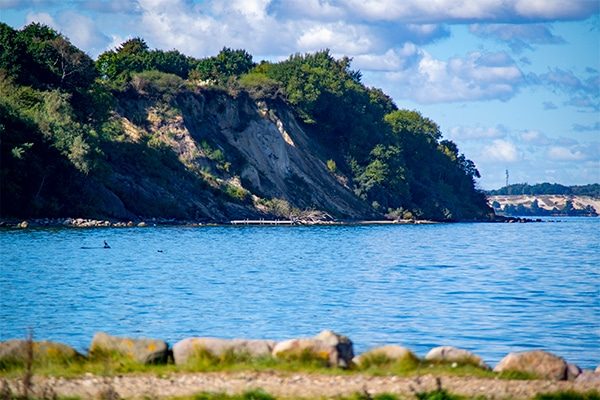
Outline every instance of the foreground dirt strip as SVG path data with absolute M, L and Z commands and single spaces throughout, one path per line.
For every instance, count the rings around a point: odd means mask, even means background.
M 189 374 L 179 373 L 161 377 L 146 375 L 127 375 L 109 378 L 90 375 L 75 379 L 34 377 L 34 384 L 37 392 L 49 387 L 60 396 L 79 396 L 83 398 L 98 398 L 99 394 L 111 387 L 123 398 L 163 397 L 191 395 L 202 391 L 215 392 L 238 393 L 252 389 L 261 388 L 274 396 L 315 398 L 339 396 L 366 391 L 370 394 L 386 392 L 412 397 L 415 391 L 425 391 L 434 390 L 437 386 L 436 377 L 429 375 L 408 378 L 391 376 L 377 377 L 362 375 L 351 375 L 335 376 L 300 373 L 256 372 L 243 372 L 239 373 L 197 373 Z M 496 399 L 529 399 L 537 394 L 565 390 L 587 391 L 600 389 L 600 383 L 504 380 L 467 377 L 441 377 L 442 387 L 453 393 L 469 396 L 483 396 Z M 9 384 L 15 392 L 19 382 L 13 380 Z

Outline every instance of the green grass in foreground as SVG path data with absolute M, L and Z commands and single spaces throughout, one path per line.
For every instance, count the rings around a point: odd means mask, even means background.
M 68 360 L 47 358 L 34 362 L 32 372 L 37 375 L 50 376 L 76 377 L 88 373 L 103 376 L 111 376 L 123 374 L 150 374 L 161 376 L 179 372 L 211 372 L 272 371 L 316 373 L 334 375 L 344 375 L 359 373 L 376 376 L 415 376 L 427 374 L 509 379 L 531 379 L 535 377 L 521 373 L 504 373 L 500 374 L 472 365 L 454 365 L 443 363 L 435 363 L 424 361 L 413 356 L 398 360 L 392 360 L 379 356 L 364 359 L 360 367 L 356 366 L 346 369 L 328 367 L 324 359 L 308 352 L 292 355 L 284 359 L 265 357 L 254 358 L 247 354 L 229 351 L 217 356 L 205 351 L 200 351 L 185 365 L 180 366 L 172 364 L 144 365 L 117 354 L 96 354 L 93 358 Z M 0 363 L 0 377 L 16 378 L 23 375 L 26 366 L 21 363 Z
M 210 393 L 204 392 L 192 396 L 171 398 L 170 400 L 275 400 L 280 399 L 260 389 L 256 389 L 236 395 L 230 395 L 223 393 Z M 600 394 L 596 391 L 581 393 L 570 391 L 560 391 L 558 392 L 534 396 L 533 400 L 600 400 Z M 482 396 L 474 397 L 466 397 L 451 393 L 441 388 L 433 391 L 415 393 L 414 398 L 413 396 L 407 397 L 411 399 L 415 398 L 419 400 L 481 400 L 487 398 Z M 402 400 L 407 398 L 388 393 L 384 393 L 372 395 L 363 392 L 343 397 L 334 397 L 333 400 Z M 288 397 L 284 400 L 308 400 L 305 398 L 290 398 Z M 325 396 L 320 400 L 326 400 Z
M 570 391 L 563 391 L 538 395 L 534 397 L 534 400 L 600 400 L 600 392 L 594 390 L 589 392 L 581 393 Z
M 277 400 L 277 398 L 259 389 L 248 391 L 238 395 L 230 395 L 223 393 L 200 393 L 193 396 L 172 398 L 171 400 Z M 399 400 L 403 398 L 390 393 L 383 393 L 374 395 L 370 395 L 366 393 L 356 393 L 350 396 L 332 398 L 336 400 Z M 461 400 L 466 398 L 451 394 L 443 390 L 434 390 L 436 391 L 417 393 L 416 396 L 418 400 Z M 304 398 L 285 398 L 285 400 L 307 400 Z M 326 399 L 324 396 L 322 399 Z

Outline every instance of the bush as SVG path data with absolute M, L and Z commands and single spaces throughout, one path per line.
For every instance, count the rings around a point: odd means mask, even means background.
M 328 159 L 326 165 L 327 165 L 327 169 L 332 173 L 335 173 L 337 170 L 337 166 L 335 161 L 331 159 Z
M 153 71 L 146 71 L 134 74 L 131 80 L 131 87 L 140 95 L 149 97 L 156 100 L 162 100 L 166 102 L 171 101 L 183 86 L 183 80 L 179 77 L 175 75 L 152 70 Z
M 256 98 L 274 98 L 281 92 L 280 84 L 273 79 L 269 78 L 266 74 L 252 71 L 241 76 L 238 81 L 239 85 L 244 89 L 249 92 L 250 95 Z

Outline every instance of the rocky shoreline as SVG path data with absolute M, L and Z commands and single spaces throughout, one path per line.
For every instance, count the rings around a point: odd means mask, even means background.
M 483 359 L 470 351 L 449 346 L 432 348 L 422 360 L 409 349 L 395 344 L 371 349 L 359 355 L 354 355 L 353 342 L 346 336 L 326 330 L 313 337 L 295 338 L 277 342 L 263 339 L 225 339 L 210 337 L 192 337 L 184 339 L 171 346 L 159 339 L 119 337 L 100 332 L 93 336 L 88 353 L 84 356 L 66 344 L 46 341 L 10 340 L 0 343 L 0 373 L 10 373 L 10 366 L 35 371 L 36 366 L 60 365 L 67 366 L 76 363 L 117 361 L 119 365 L 131 365 L 148 366 L 147 375 L 114 373 L 103 376 L 81 372 L 74 378 L 63 378 L 60 373 L 35 377 L 31 390 L 52 390 L 59 395 L 89 398 L 97 397 L 103 388 L 110 387 L 122 397 L 134 398 L 148 396 L 160 397 L 189 395 L 202 391 L 222 391 L 236 393 L 251 389 L 261 388 L 276 396 L 340 396 L 362 391 L 373 393 L 414 394 L 415 390 L 434 390 L 442 378 L 443 388 L 467 396 L 491 396 L 495 398 L 530 398 L 537 394 L 563 390 L 582 392 L 600 390 L 600 366 L 595 370 L 584 370 L 551 353 L 540 350 L 509 353 L 492 369 Z M 194 366 L 203 365 L 239 364 L 244 372 L 237 370 L 194 370 Z M 284 369 L 286 363 L 299 363 L 313 366 L 318 365 L 320 369 L 296 370 Z M 18 392 L 23 381 L 12 378 L 5 381 L 9 391 Z M 172 365 L 167 374 L 153 375 L 151 366 Z M 265 370 L 252 369 L 252 360 L 271 360 Z M 461 368 L 470 368 L 464 377 L 453 373 Z M 409 375 L 396 374 L 399 370 L 413 371 Z
M 294 226 L 317 225 L 412 225 L 447 223 L 440 221 L 411 219 L 407 220 L 400 219 L 392 220 L 280 220 L 261 219 L 257 220 L 237 220 L 218 222 L 214 222 L 187 220 L 181 220 L 173 218 L 152 218 L 126 221 L 120 220 L 84 218 L 45 218 L 23 219 L 10 218 L 0 220 L 0 228 L 22 229 L 31 228 L 56 228 L 60 227 L 75 228 L 118 228 L 172 226 L 187 226 L 191 227 L 208 226 L 244 226 L 248 225 L 255 226 Z M 487 221 L 464 221 L 467 222 L 519 223 L 545 222 L 541 219 L 497 216 L 495 220 Z

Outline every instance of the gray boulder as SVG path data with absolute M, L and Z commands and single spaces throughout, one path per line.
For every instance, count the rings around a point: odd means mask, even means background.
M 353 358 L 353 363 L 360 367 L 366 365 L 368 363 L 380 363 L 403 361 L 403 360 L 412 361 L 418 361 L 418 357 L 408 348 L 396 345 L 387 345 L 371 349 Z
M 328 366 L 346 368 L 350 366 L 354 355 L 352 342 L 348 337 L 341 335 L 329 330 L 324 330 L 318 335 L 312 338 L 300 338 L 283 341 L 276 344 L 272 351 L 272 355 L 277 358 L 284 359 L 297 358 L 307 354 L 315 358 L 324 361 Z
M 270 356 L 272 350 L 276 343 L 270 340 L 248 339 L 226 339 L 206 337 L 196 337 L 194 338 L 186 338 L 176 343 L 173 347 L 173 355 L 175 364 L 182 365 L 187 364 L 191 357 L 199 354 L 204 351 L 215 357 L 220 357 L 229 352 L 241 357 L 249 356 L 253 358 L 266 357 Z
M 582 372 L 581 368 L 578 366 L 574 364 L 568 363 L 567 366 L 567 374 L 566 379 L 570 381 L 574 381 Z
M 166 342 L 160 339 L 140 338 L 133 338 L 112 336 L 103 332 L 99 332 L 94 335 L 89 351 L 90 358 L 110 357 L 114 356 L 127 358 L 142 364 L 167 363 L 168 358 L 168 346 Z
M 450 346 L 439 346 L 430 350 L 425 357 L 426 361 L 431 361 L 448 363 L 467 364 L 486 369 L 491 369 L 483 360 L 483 359 L 470 351 Z
M 68 345 L 60 343 L 48 341 L 36 341 L 30 342 L 26 340 L 9 340 L 0 343 L 0 365 L 11 366 L 9 365 L 21 366 L 27 363 L 30 344 L 33 352 L 33 363 L 37 365 L 42 364 L 62 364 L 64 365 L 84 359 L 84 356 Z
M 494 369 L 495 372 L 515 371 L 530 374 L 542 379 L 555 380 L 563 380 L 567 379 L 567 364 L 564 359 L 551 353 L 539 350 L 529 351 L 510 353 L 502 359 Z
M 584 370 L 575 378 L 575 382 L 580 383 L 596 384 L 600 386 L 600 370 L 599 372 L 595 372 L 591 370 Z

